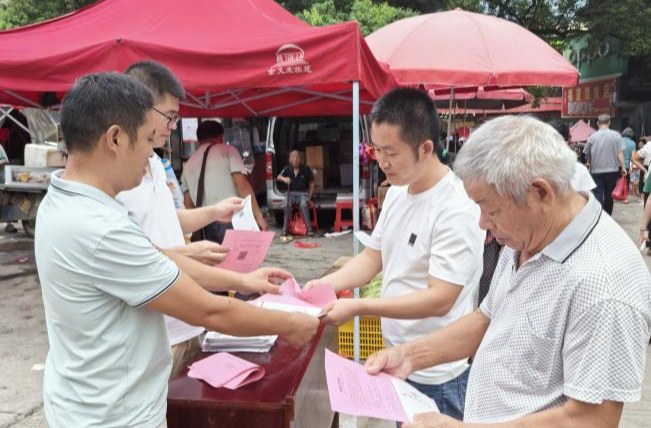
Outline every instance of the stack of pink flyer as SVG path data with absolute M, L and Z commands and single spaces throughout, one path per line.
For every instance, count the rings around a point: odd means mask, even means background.
M 222 387 L 233 390 L 245 385 L 256 381 L 260 379 L 264 376 L 265 372 L 264 368 L 250 362 L 227 353 L 218 353 L 198 361 L 191 365 L 188 372 L 188 376 L 197 379 L 203 380 L 215 388 Z
M 300 312 L 315 316 L 319 315 L 324 307 L 330 303 L 336 301 L 336 294 L 330 285 L 322 284 L 304 292 L 294 278 L 292 278 L 284 282 L 281 287 L 281 294 L 266 294 L 250 302 L 264 308 L 284 311 L 289 312 Z
M 429 398 L 404 381 L 384 373 L 373 376 L 367 373 L 365 367 L 354 362 L 341 357 L 326 349 L 325 360 L 326 375 L 332 411 L 358 416 L 362 416 L 401 422 L 412 422 L 416 414 L 432 412 L 439 412 L 436 404 Z

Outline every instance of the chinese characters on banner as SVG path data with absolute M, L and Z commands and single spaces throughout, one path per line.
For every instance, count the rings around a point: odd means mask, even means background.
M 614 104 L 617 91 L 617 78 L 609 78 L 580 83 L 577 87 L 571 88 L 564 88 L 562 98 L 562 118 L 595 118 L 604 113 L 612 116 L 616 116 L 616 110 Z

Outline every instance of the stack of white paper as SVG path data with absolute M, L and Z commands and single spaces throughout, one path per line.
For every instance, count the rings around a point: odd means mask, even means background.
M 203 340 L 202 347 L 203 352 L 252 352 L 261 353 L 268 352 L 274 344 L 278 336 L 276 335 L 248 337 L 236 337 L 217 332 L 208 332 Z

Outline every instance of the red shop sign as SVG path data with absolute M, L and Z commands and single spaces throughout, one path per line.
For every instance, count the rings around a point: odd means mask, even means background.
M 562 111 L 561 113 L 563 118 L 595 118 L 604 113 L 614 117 L 617 114 L 614 105 L 617 95 L 617 78 L 614 77 L 605 79 L 595 80 L 584 82 L 573 88 L 564 88 L 562 96 Z

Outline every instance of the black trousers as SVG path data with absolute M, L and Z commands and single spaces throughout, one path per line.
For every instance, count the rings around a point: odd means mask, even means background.
M 613 200 L 611 194 L 615 187 L 618 179 L 621 176 L 619 170 L 614 172 L 600 173 L 593 173 L 592 176 L 596 184 L 596 187 L 593 191 L 595 197 L 601 204 L 604 211 L 611 215 L 613 210 Z

